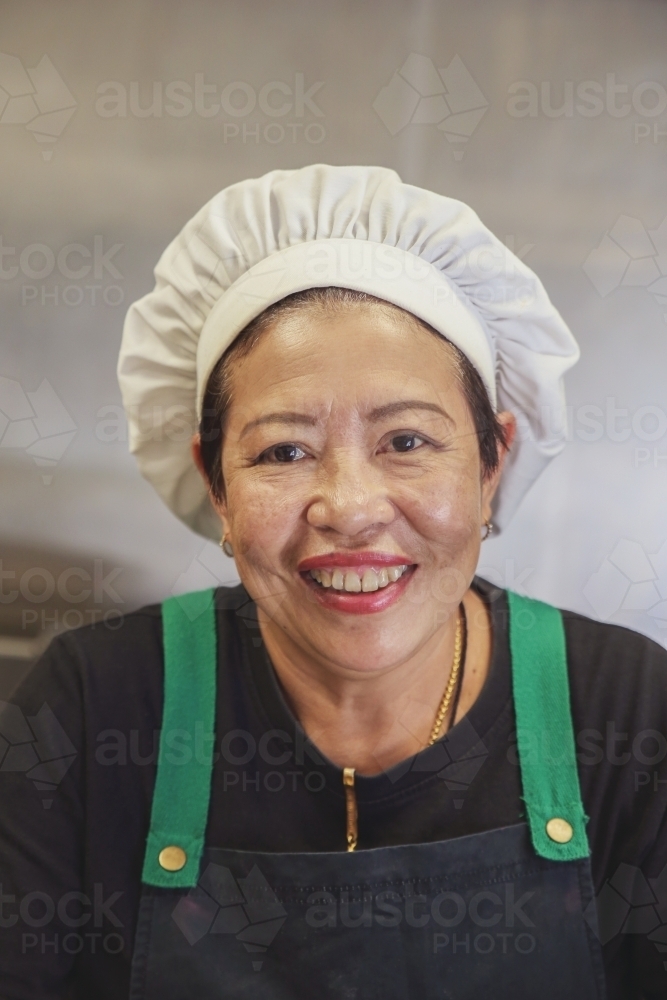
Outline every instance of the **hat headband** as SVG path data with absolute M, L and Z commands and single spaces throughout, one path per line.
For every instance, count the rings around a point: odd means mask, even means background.
M 489 337 L 480 320 L 463 301 L 460 289 L 441 271 L 431 263 L 402 248 L 360 239 L 339 238 L 304 242 L 276 251 L 249 269 L 222 294 L 205 320 L 197 348 L 197 413 L 200 418 L 207 384 L 213 369 L 224 352 L 247 325 L 271 305 L 291 294 L 312 288 L 336 286 L 371 294 L 407 311 L 431 326 L 463 352 L 481 375 L 494 408 L 497 404 L 493 353 Z

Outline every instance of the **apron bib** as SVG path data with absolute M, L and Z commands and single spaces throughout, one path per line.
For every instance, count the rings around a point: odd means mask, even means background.
M 601 950 L 592 918 L 594 894 L 570 711 L 563 622 L 557 609 L 509 592 L 509 630 L 518 750 L 527 823 L 439 842 L 340 852 L 304 853 L 259 853 L 208 847 L 204 844 L 211 784 L 213 738 L 200 740 L 200 751 L 187 762 L 174 763 L 166 740 L 161 739 L 132 968 L 130 1000 L 317 1000 L 468 1000 L 491 997 L 495 1000 L 604 1000 L 606 995 Z M 203 591 L 170 599 L 163 604 L 165 687 L 162 735 L 177 729 L 215 735 L 216 648 L 214 591 Z M 559 758 L 539 751 L 546 746 L 562 748 Z

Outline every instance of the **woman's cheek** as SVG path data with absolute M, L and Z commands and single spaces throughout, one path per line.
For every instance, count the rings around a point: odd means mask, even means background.
M 234 548 L 240 562 L 245 563 L 249 571 L 263 577 L 280 574 L 281 557 L 293 534 L 294 524 L 298 524 L 298 498 L 293 496 L 294 490 L 276 488 L 275 482 L 263 483 L 255 477 L 244 477 L 240 475 L 228 485 L 228 509 Z
M 406 516 L 420 533 L 434 542 L 441 542 L 448 548 L 452 547 L 457 548 L 457 541 L 467 538 L 479 518 L 480 500 L 480 488 L 475 479 L 465 474 L 428 477 L 428 481 L 421 480 L 418 488 L 405 493 L 400 504 Z
M 431 607 L 435 604 L 441 608 L 455 608 L 462 599 L 470 584 L 479 556 L 479 529 L 474 501 L 461 490 L 444 497 L 441 491 L 435 490 L 422 497 L 416 506 L 411 519 L 413 528 L 426 542 L 427 556 L 408 593 L 408 602 L 415 607 Z

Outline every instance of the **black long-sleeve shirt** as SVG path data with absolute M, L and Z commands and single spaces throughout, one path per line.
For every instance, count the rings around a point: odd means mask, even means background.
M 143 857 L 149 822 L 163 699 L 163 660 L 160 607 L 156 605 L 134 612 L 112 626 L 88 626 L 57 637 L 0 714 L 0 994 L 3 1000 L 126 1000 Z M 582 792 L 586 814 L 610 998 L 667 998 L 667 651 L 639 634 L 564 611 L 571 698 Z M 260 637 L 255 606 L 242 586 L 216 591 L 219 658 L 215 756 L 207 844 L 253 851 L 343 851 L 346 843 L 345 803 L 341 772 L 309 742 L 288 707 Z M 476 703 L 443 741 L 379 775 L 356 779 L 359 814 L 359 849 L 446 839 L 518 823 L 524 818 L 515 742 L 505 593 L 478 579 L 474 584 L 492 611 L 494 640 L 490 672 Z M 197 752 L 190 733 L 170 734 L 174 754 Z

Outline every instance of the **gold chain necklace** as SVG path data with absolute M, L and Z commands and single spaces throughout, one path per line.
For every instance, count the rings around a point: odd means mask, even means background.
M 439 737 L 443 722 L 449 709 L 460 671 L 463 645 L 462 606 L 457 609 L 457 622 L 455 636 L 454 655 L 449 678 L 437 712 L 436 718 L 427 745 L 432 745 Z M 344 767 L 343 772 L 343 781 L 346 803 L 346 823 L 347 831 L 346 836 L 348 852 L 356 849 L 358 837 L 358 814 L 355 787 L 355 769 Z
M 443 722 L 447 714 L 456 685 L 460 669 L 463 639 L 462 616 L 460 606 L 457 610 L 457 620 L 453 661 L 447 685 L 445 689 L 427 745 L 432 745 L 439 737 Z

